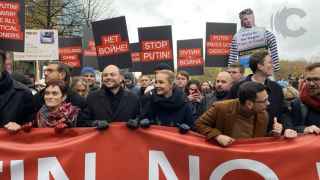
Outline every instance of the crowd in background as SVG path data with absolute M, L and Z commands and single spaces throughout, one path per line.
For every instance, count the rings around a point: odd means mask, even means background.
M 228 146 L 238 138 L 250 138 L 266 136 L 283 136 L 287 138 L 294 138 L 299 134 L 320 133 L 320 63 L 315 63 L 306 67 L 305 74 L 298 79 L 291 76 L 287 80 L 271 81 L 273 73 L 272 59 L 267 51 L 258 51 L 251 56 L 249 64 L 252 74 L 245 76 L 244 69 L 239 63 L 235 62 L 219 72 L 215 79 L 202 82 L 192 79 L 186 71 L 180 71 L 175 74 L 167 64 L 160 63 L 154 70 L 154 75 L 142 75 L 136 78 L 133 73 L 120 70 L 116 65 L 110 65 L 104 68 L 101 75 L 101 82 L 98 83 L 96 74 L 97 70 L 91 67 L 83 67 L 80 76 L 71 77 L 69 67 L 58 62 L 49 62 L 44 71 L 44 80 L 35 82 L 25 75 L 14 72 L 10 73 L 2 69 L 0 79 L 0 125 L 10 131 L 29 130 L 34 127 L 53 128 L 58 132 L 70 127 L 94 127 L 100 130 L 106 130 L 111 122 L 125 122 L 130 129 L 145 128 L 156 125 L 175 127 L 183 134 L 192 131 L 198 132 L 206 136 L 207 140 L 216 142 L 223 146 Z M 6 58 L 2 51 L 0 60 L 4 62 Z

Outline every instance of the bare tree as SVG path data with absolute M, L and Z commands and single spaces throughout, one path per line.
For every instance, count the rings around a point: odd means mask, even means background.
M 110 13 L 111 17 L 115 12 L 112 7 L 112 0 L 102 1 L 104 0 L 26 0 L 26 28 L 37 29 L 41 28 L 52 29 L 58 29 L 60 35 L 66 36 L 77 35 L 82 35 L 82 27 L 84 23 L 88 25 L 93 21 L 97 20 Z
M 105 0 L 80 0 L 82 1 L 83 9 L 82 7 L 84 18 L 85 16 L 87 26 L 90 26 L 90 23 L 101 19 L 102 18 L 106 18 L 115 16 L 117 13 L 115 9 L 113 7 L 113 0 L 103 1 Z

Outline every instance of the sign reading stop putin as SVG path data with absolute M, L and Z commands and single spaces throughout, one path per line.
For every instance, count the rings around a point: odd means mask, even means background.
M 25 16 L 25 5 L 24 0 L 0 0 L 0 49 L 5 50 L 19 52 L 24 52 L 24 46 Z
M 159 26 L 157 27 L 148 27 L 140 28 L 138 29 L 140 45 L 141 49 L 140 55 L 141 61 L 142 66 L 144 67 L 142 71 L 145 74 L 149 74 L 153 73 L 154 69 L 157 65 L 161 63 L 165 63 L 169 65 L 173 71 L 174 68 L 173 63 L 172 34 L 171 26 Z
M 207 23 L 206 26 L 206 62 L 206 66 L 209 67 L 226 67 L 227 65 L 230 50 L 230 46 L 232 41 L 233 36 L 236 32 L 236 24 L 230 23 Z
M 131 53 L 130 52 L 129 41 L 126 23 L 125 16 L 114 18 L 98 21 L 92 23 L 93 32 L 95 40 L 97 55 L 98 59 L 99 69 L 102 70 L 107 66 L 111 64 L 116 65 L 120 68 L 128 68 L 132 67 Z
M 177 63 L 178 71 L 182 70 L 186 71 L 191 75 L 201 75 L 204 73 L 204 69 L 203 64 L 204 66 L 203 53 L 203 40 L 201 39 L 191 39 L 187 40 L 178 40 L 177 43 Z

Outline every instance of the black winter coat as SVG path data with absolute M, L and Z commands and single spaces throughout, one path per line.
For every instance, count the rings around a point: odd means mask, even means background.
M 2 77 L 0 80 L 0 127 L 2 127 L 9 122 L 15 122 L 21 125 L 22 125 L 33 120 L 33 112 L 32 94 L 30 90 L 26 89 L 26 87 L 19 83 L 13 80 L 10 75 L 6 72 L 2 72 Z
M 176 126 L 180 124 L 184 123 L 193 128 L 194 121 L 191 108 L 189 104 L 185 101 L 185 97 L 181 90 L 174 88 L 172 96 L 168 98 L 158 95 L 153 91 L 151 95 L 148 96 L 148 100 L 144 106 L 142 112 L 142 118 L 148 118 L 154 124 L 166 126 Z
M 137 117 L 140 113 L 140 109 L 139 98 L 131 92 L 125 89 L 120 89 L 119 93 L 120 93 L 119 97 L 120 101 L 119 100 L 117 108 L 114 112 L 112 109 L 112 105 L 108 96 L 110 96 L 110 93 L 106 92 L 106 89 L 104 87 L 99 90 L 95 91 L 88 95 L 87 100 L 87 108 L 80 112 L 78 119 L 78 126 L 87 127 L 93 126 L 92 122 L 95 120 L 104 120 L 110 122 L 125 122 L 129 120 Z

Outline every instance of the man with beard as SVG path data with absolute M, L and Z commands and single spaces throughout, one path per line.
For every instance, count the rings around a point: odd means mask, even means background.
M 268 114 L 266 110 L 269 104 L 267 92 L 264 85 L 260 83 L 250 81 L 244 83 L 240 86 L 238 99 L 227 100 L 216 103 L 196 121 L 196 128 L 201 134 L 205 135 L 208 141 L 215 141 L 222 146 L 230 146 L 236 139 L 245 138 L 251 138 L 267 136 L 268 134 L 267 128 L 268 124 Z M 273 135 L 281 135 L 283 127 L 282 124 L 278 123 L 276 117 L 272 122 L 272 131 Z M 288 132 L 287 137 L 297 136 L 294 131 Z
M 315 133 L 316 134 L 320 134 L 320 63 L 313 63 L 306 67 L 305 72 L 304 82 L 301 84 L 299 98 L 292 101 L 291 106 L 291 110 L 288 114 L 289 116 L 287 128 L 292 128 L 296 130 L 300 133 L 309 134 Z
M 0 127 L 8 130 L 14 132 L 18 131 L 24 127 L 22 126 L 32 121 L 33 115 L 33 111 L 32 96 L 31 92 L 25 87 L 21 84 L 12 79 L 11 75 L 6 71 L 4 65 L 5 65 L 6 57 L 5 52 L 0 51 Z
M 120 86 L 123 79 L 120 73 L 120 69 L 114 65 L 109 65 L 103 70 L 102 75 L 102 88 L 98 90 L 91 93 L 87 98 L 87 108 L 80 113 L 79 121 L 78 119 L 79 126 L 96 126 L 99 128 L 100 124 L 102 128 L 106 128 L 108 123 L 113 122 L 126 122 L 137 117 L 139 115 L 140 111 L 139 101 L 138 97 L 128 90 Z
M 218 74 L 215 83 L 215 90 L 213 93 L 206 95 L 205 96 L 205 110 L 207 110 L 214 102 L 224 100 L 228 97 L 228 94 L 233 84 L 233 80 L 231 76 L 228 72 L 224 71 L 219 73 Z
M 248 76 L 247 76 L 245 80 L 241 81 L 233 86 L 232 87 L 229 94 L 229 98 L 232 99 L 239 98 L 238 94 L 240 85 L 245 82 L 252 81 L 260 83 L 266 86 L 267 92 L 269 96 L 269 100 L 270 104 L 267 109 L 269 116 L 269 120 L 268 131 L 272 131 L 272 123 L 275 116 L 281 121 L 284 110 L 285 112 L 284 97 L 283 92 L 281 86 L 276 82 L 269 79 L 268 77 L 272 76 L 272 59 L 267 50 L 261 50 L 263 51 L 258 51 L 251 56 L 249 64 L 251 71 L 254 73 Z

